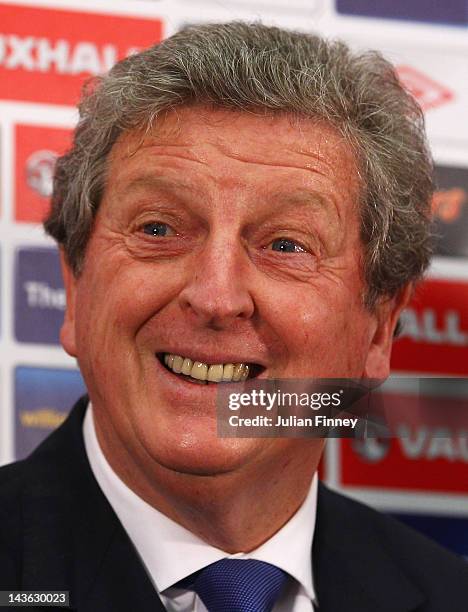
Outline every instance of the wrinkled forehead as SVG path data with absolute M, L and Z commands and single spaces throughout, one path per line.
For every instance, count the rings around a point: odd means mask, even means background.
M 251 112 L 199 105 L 181 107 L 162 114 L 147 128 L 128 131 L 121 135 L 112 149 L 110 157 L 120 162 L 153 147 L 174 147 L 187 148 L 200 151 L 200 157 L 204 148 L 208 159 L 208 147 L 215 147 L 222 153 L 235 159 L 241 159 L 247 152 L 252 161 L 269 164 L 284 163 L 286 157 L 293 163 L 303 157 L 302 163 L 305 168 L 313 168 L 318 161 L 341 175 L 345 169 L 348 174 L 347 178 L 359 182 L 359 171 L 356 153 L 353 147 L 330 122 L 320 118 L 307 118 L 287 113 L 273 113 L 260 110 Z

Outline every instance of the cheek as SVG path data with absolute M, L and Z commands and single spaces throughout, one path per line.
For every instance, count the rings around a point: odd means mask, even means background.
M 361 376 L 363 366 L 368 348 L 368 316 L 363 307 L 350 300 L 339 300 L 338 296 L 324 300 L 317 294 L 305 301 L 303 293 L 301 299 L 276 312 L 275 328 L 277 335 L 282 338 L 286 358 L 284 364 L 298 375 L 333 376 Z
M 93 343 L 99 342 L 107 345 L 133 339 L 144 323 L 165 306 L 180 289 L 176 284 L 177 275 L 173 273 L 169 274 L 160 266 L 128 261 L 124 265 L 106 266 L 97 266 L 82 279 L 83 291 L 78 294 L 77 306 L 79 335 Z M 92 327 L 93 335 L 88 333 Z

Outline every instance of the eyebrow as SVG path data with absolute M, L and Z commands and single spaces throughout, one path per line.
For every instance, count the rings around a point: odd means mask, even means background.
M 299 205 L 304 210 L 311 209 L 327 213 L 327 217 L 330 218 L 330 212 L 340 223 L 341 217 L 337 203 L 334 197 L 330 195 L 325 196 L 316 191 L 310 190 L 306 188 L 299 188 L 301 189 L 296 189 L 292 192 L 277 192 L 273 194 L 274 199 L 278 201 L 278 204 L 286 204 L 289 206 Z
M 297 205 L 305 211 L 309 210 L 326 213 L 327 218 L 334 222 L 334 218 L 341 224 L 341 216 L 338 205 L 332 196 L 325 196 L 316 191 L 303 187 L 294 189 L 294 191 L 273 191 L 265 195 L 276 202 L 277 206 L 292 206 Z M 151 173 L 137 176 L 117 188 L 117 193 L 121 194 L 130 192 L 137 189 L 143 189 L 148 191 L 163 190 L 174 192 L 181 190 L 205 197 L 206 194 L 189 182 L 182 179 L 174 179 L 164 175 L 159 175 Z

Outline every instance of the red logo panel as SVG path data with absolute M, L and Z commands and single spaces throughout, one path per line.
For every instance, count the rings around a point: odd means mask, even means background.
M 86 79 L 109 70 L 115 62 L 135 51 L 159 42 L 162 37 L 162 20 L 79 12 L 24 6 L 0 4 L 0 98 L 16 100 L 73 105 L 77 103 L 81 86 Z
M 52 182 L 55 163 L 58 156 L 63 154 L 71 145 L 71 130 L 60 128 L 45 127 L 22 125 L 16 125 L 15 130 L 15 141 L 16 147 L 15 164 L 16 168 L 15 185 L 15 220 L 26 222 L 42 222 L 48 210 L 52 191 Z
M 402 314 L 403 332 L 402 337 L 395 342 L 392 357 L 392 368 L 397 370 L 455 375 L 468 375 L 468 282 L 443 280 L 427 280 L 418 290 L 409 308 Z
M 341 445 L 342 479 L 343 485 L 434 492 L 467 493 L 468 455 L 468 431 L 466 425 L 466 398 L 416 397 L 400 393 L 392 395 L 390 408 L 391 428 L 396 437 L 392 438 L 370 438 L 363 440 L 342 440 Z

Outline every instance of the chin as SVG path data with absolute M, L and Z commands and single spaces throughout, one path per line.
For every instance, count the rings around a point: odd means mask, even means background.
M 268 442 L 267 440 L 250 439 L 218 438 L 215 432 L 208 432 L 200 425 L 189 430 L 181 431 L 172 431 L 164 437 L 164 442 L 158 435 L 159 443 L 155 446 L 154 437 L 142 441 L 147 452 L 155 462 L 165 468 L 178 473 L 206 476 L 231 473 L 241 469 L 255 459 Z

